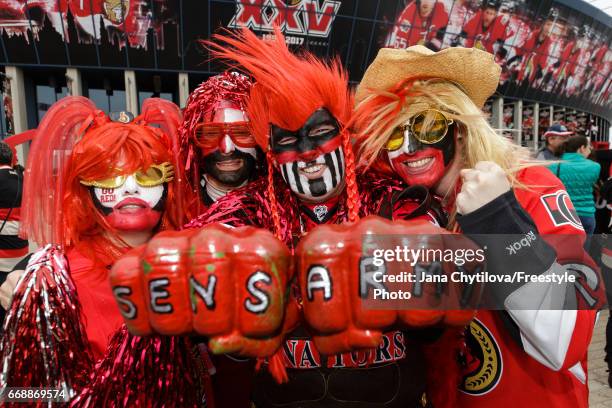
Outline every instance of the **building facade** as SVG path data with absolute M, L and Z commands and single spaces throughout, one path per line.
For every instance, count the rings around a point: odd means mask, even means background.
M 0 109 L 0 137 L 6 137 L 36 127 L 51 104 L 66 95 L 85 95 L 106 111 L 128 110 L 137 114 L 143 99 L 153 96 L 164 97 L 184 107 L 189 91 L 224 67 L 213 61 L 199 42 L 222 28 L 248 27 L 263 36 L 270 36 L 274 25 L 280 26 L 290 44 L 330 57 L 338 56 L 349 70 L 351 81 L 356 84 L 380 47 L 405 48 L 419 43 L 436 50 L 452 46 L 478 47 L 493 53 L 503 69 L 498 91 L 485 107 L 495 128 L 524 145 L 537 149 L 544 131 L 552 122 L 563 122 L 570 128 L 588 135 L 595 141 L 608 141 L 612 115 L 610 95 L 612 91 L 612 18 L 585 2 L 577 0 L 214 0 L 207 1 L 163 0 L 5 0 L 0 3 L 0 87 L 3 99 Z

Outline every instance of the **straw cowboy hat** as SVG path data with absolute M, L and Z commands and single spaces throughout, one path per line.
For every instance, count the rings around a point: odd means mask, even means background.
M 421 78 L 425 79 L 436 78 L 444 79 L 459 85 L 479 108 L 483 106 L 487 98 L 493 94 L 497 88 L 502 67 L 495 63 L 493 54 L 473 48 L 454 47 L 435 52 L 421 45 L 416 45 L 405 49 L 398 49 L 384 48 L 380 49 L 375 59 L 367 69 L 362 80 L 357 89 L 355 98 L 358 105 L 372 90 L 381 91 L 388 90 L 402 81 L 411 78 Z

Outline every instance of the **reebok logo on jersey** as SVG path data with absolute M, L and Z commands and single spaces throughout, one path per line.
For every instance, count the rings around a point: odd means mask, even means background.
M 524 247 L 531 247 L 532 242 L 538 240 L 533 230 L 526 234 L 525 234 L 523 238 L 513 243 L 506 247 L 506 249 L 510 255 L 514 255 Z

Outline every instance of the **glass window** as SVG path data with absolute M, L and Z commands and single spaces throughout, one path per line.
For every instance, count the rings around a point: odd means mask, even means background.
M 138 93 L 138 106 L 140 110 L 144 101 L 144 100 L 155 96 L 174 103 L 178 103 L 178 91 L 177 87 L 178 81 L 178 75 L 175 73 L 163 73 L 141 72 L 137 72 L 136 77 L 136 82 Z
M 126 96 L 125 91 L 121 90 L 113 90 L 112 95 L 108 95 L 106 89 L 100 89 L 90 88 L 88 91 L 88 96 L 94 103 L 97 107 L 107 113 L 114 112 L 122 111 L 126 110 Z
M 139 108 L 142 107 L 143 103 L 145 99 L 150 98 L 154 96 L 154 92 L 140 91 L 138 92 L 139 100 Z M 161 92 L 157 97 L 167 100 L 171 102 L 174 102 L 173 98 L 173 94 L 169 92 Z
M 37 117 L 39 124 L 42 118 L 52 105 L 60 99 L 68 95 L 67 87 L 64 86 L 58 89 L 45 85 L 36 85 L 36 99 Z
M 105 71 L 95 70 L 88 71 L 84 70 L 81 72 L 83 84 L 83 88 L 84 96 L 92 100 L 96 107 L 106 113 L 125 111 L 127 103 L 126 98 L 124 71 L 114 70 Z

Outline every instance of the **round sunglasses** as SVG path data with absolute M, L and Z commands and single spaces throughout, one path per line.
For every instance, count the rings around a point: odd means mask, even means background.
M 434 109 L 427 109 L 411 117 L 406 124 L 396 127 L 393 131 L 390 138 L 385 145 L 385 149 L 392 151 L 400 149 L 404 143 L 405 133 L 408 129 L 415 139 L 424 144 L 432 145 L 439 142 L 447 135 L 450 125 L 454 123 L 453 119 L 448 119 L 441 111 Z

